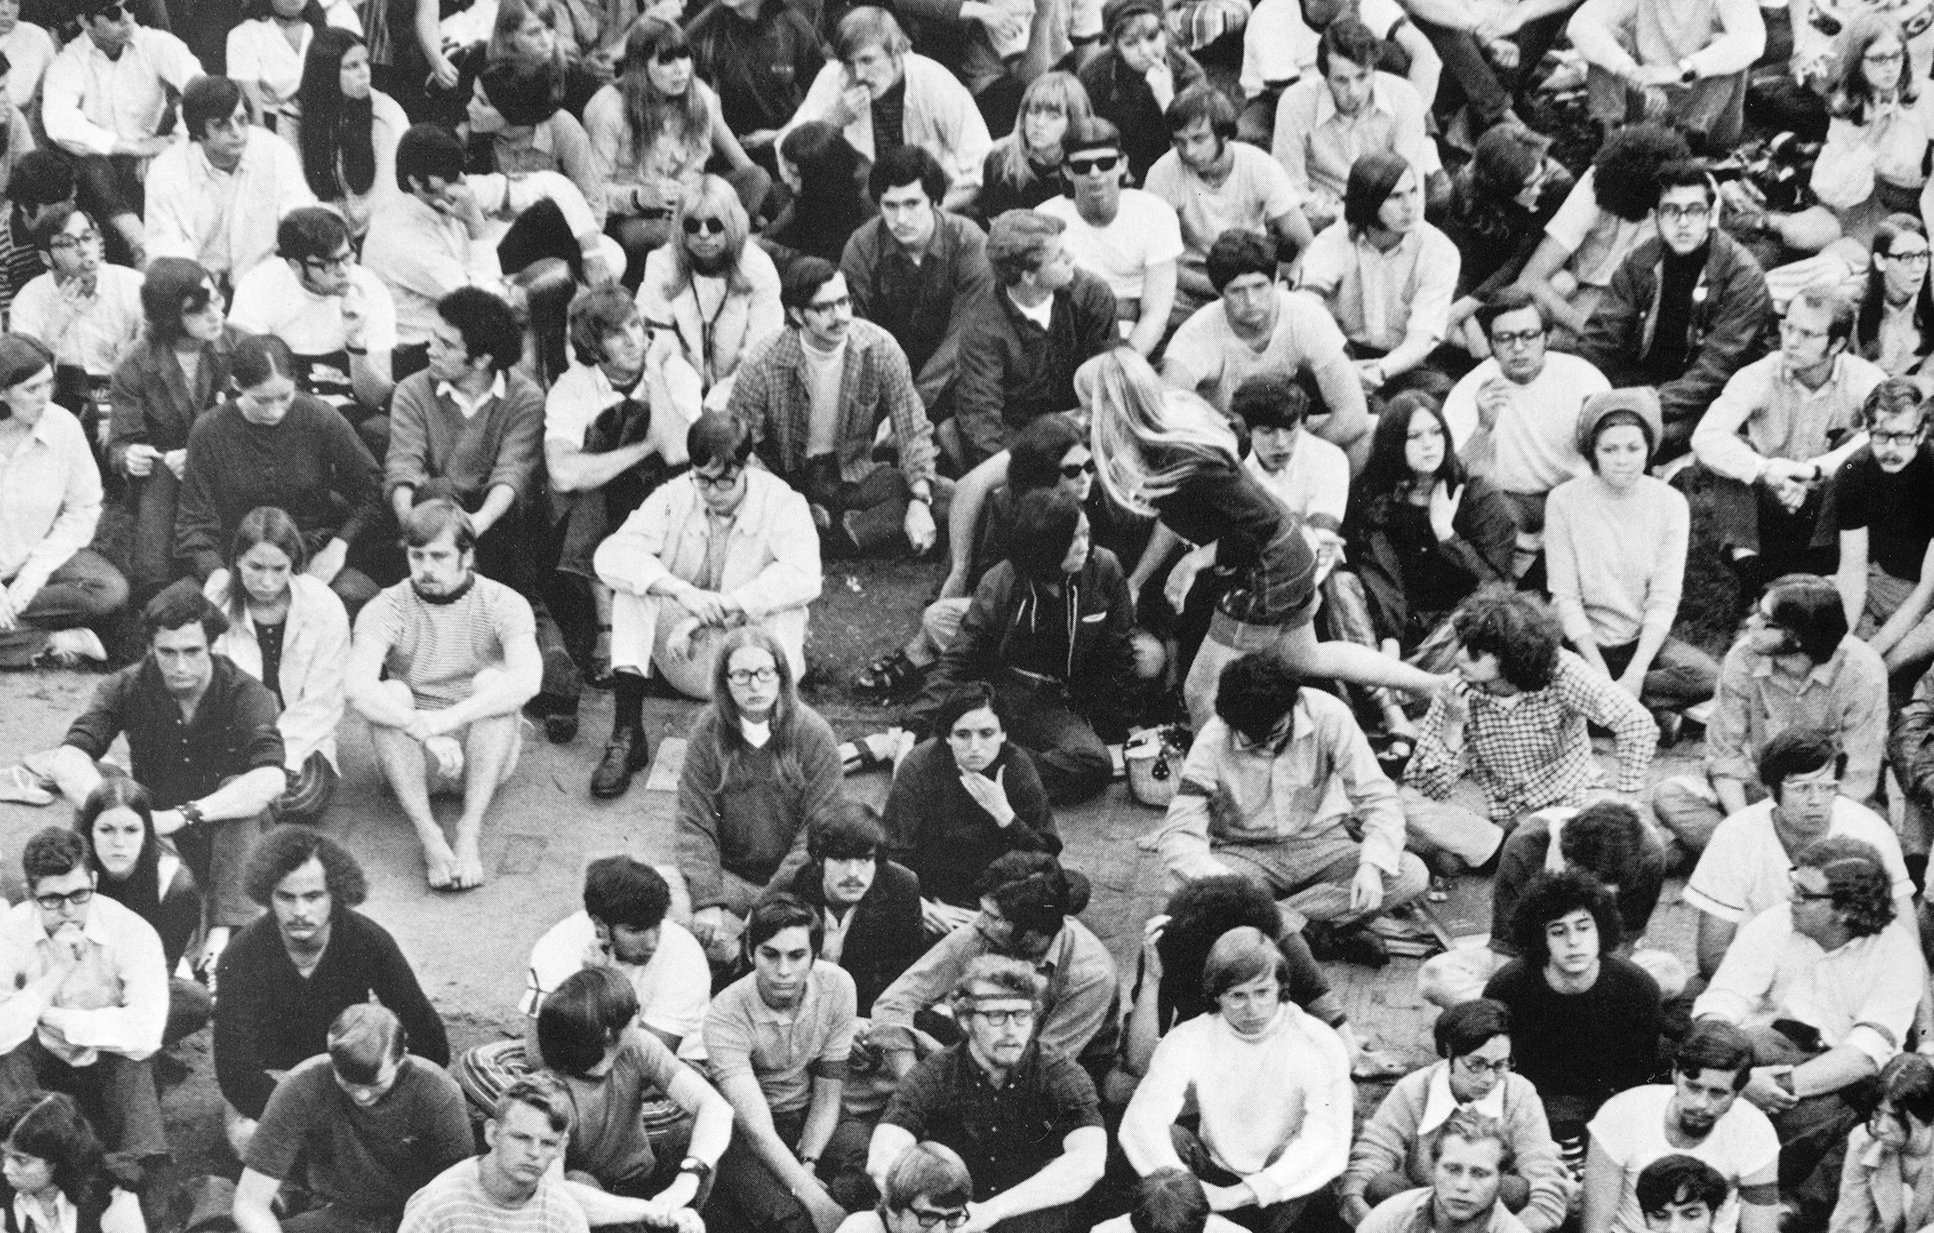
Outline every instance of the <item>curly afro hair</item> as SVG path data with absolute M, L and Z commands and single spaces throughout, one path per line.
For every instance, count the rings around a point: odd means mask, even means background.
M 1532 881 L 1519 902 L 1513 921 L 1514 938 L 1527 962 L 1540 967 L 1550 959 L 1545 931 L 1549 924 L 1581 909 L 1590 913 L 1598 928 L 1601 955 L 1613 952 L 1619 945 L 1622 933 L 1622 921 L 1614 898 L 1606 887 L 1593 876 L 1579 871 L 1566 870 L 1558 873 L 1540 875 Z
M 1662 165 L 1691 158 L 1691 150 L 1684 135 L 1662 124 L 1633 123 L 1618 128 L 1609 135 L 1592 162 L 1595 195 L 1599 207 L 1626 221 L 1638 222 L 1657 206 L 1659 192 L 1655 176 Z

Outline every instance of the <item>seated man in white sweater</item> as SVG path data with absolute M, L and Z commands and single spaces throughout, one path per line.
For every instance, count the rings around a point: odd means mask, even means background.
M 1204 988 L 1218 1009 L 1179 1024 L 1161 1041 L 1126 1111 L 1119 1134 L 1123 1152 L 1140 1175 L 1183 1165 L 1203 1181 L 1212 1205 L 1223 1210 L 1262 1209 L 1248 1226 L 1262 1233 L 1283 1233 L 1295 1224 L 1311 1195 L 1340 1175 L 1347 1163 L 1354 1099 L 1347 1053 L 1336 1033 L 1289 1002 L 1282 953 L 1256 928 L 1245 926 L 1227 932 L 1212 946 L 1203 968 Z M 1174 1124 L 1192 1094 L 1200 1116 L 1194 1132 Z

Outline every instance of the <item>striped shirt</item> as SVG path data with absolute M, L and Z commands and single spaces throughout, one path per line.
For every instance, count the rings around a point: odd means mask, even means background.
M 469 696 L 477 672 L 506 662 L 506 648 L 516 642 L 535 639 L 534 617 L 528 602 L 509 587 L 475 573 L 469 590 L 454 602 L 443 604 L 426 603 L 407 579 L 382 591 L 361 611 L 354 634 L 357 642 L 374 639 L 386 647 L 385 664 L 389 677 L 406 682 L 419 709 L 442 710 Z
M 516 1208 L 502 1206 L 484 1190 L 480 1177 L 480 1159 L 470 1158 L 450 1166 L 408 1201 L 399 1233 L 588 1233 L 588 1225 L 580 1207 L 565 1189 L 557 1169 L 545 1174 L 531 1198 Z

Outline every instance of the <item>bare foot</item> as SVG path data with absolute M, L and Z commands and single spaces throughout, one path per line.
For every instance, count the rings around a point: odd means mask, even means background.
M 485 877 L 479 850 L 475 843 L 466 841 L 458 843 L 455 853 L 455 889 L 474 889 L 484 884 Z
M 439 835 L 432 841 L 425 839 L 424 844 L 424 853 L 427 869 L 428 886 L 436 890 L 458 889 L 458 862 L 448 843 Z

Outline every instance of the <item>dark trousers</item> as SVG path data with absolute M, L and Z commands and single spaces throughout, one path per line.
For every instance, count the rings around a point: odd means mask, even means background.
M 48 631 L 93 625 L 122 608 L 128 600 L 129 587 L 119 570 L 92 549 L 81 549 L 56 569 L 19 615 L 14 629 L 0 633 L 0 668 L 26 668 L 46 649 Z
M 1453 114 L 1460 103 L 1468 103 L 1474 116 L 1473 134 L 1496 123 L 1513 104 L 1513 97 L 1556 39 L 1572 10 L 1568 9 L 1528 23 L 1510 39 L 1520 50 L 1519 67 L 1508 71 L 1492 64 L 1472 32 L 1447 28 L 1413 18 L 1413 22 L 1438 52 L 1444 66 L 1437 107 L 1439 114 Z
M 736 1135 L 717 1165 L 715 1187 L 703 1216 L 708 1227 L 726 1233 L 815 1233 L 813 1221 L 784 1183 L 767 1169 L 742 1135 Z M 842 1119 L 822 1155 L 819 1172 L 830 1180 L 849 1170 L 856 1159 L 862 1168 L 871 1131 L 864 1123 Z M 776 1134 L 788 1147 L 796 1147 L 804 1128 L 806 1109 L 772 1114 Z
M 1008 736 L 1032 754 L 1045 790 L 1052 804 L 1069 805 L 1083 802 L 1100 793 L 1113 778 L 1113 762 L 1106 745 L 1087 719 L 1073 711 L 1058 690 L 1002 682 L 996 685 L 1008 717 Z
M 205 987 L 196 982 L 171 976 L 169 980 L 169 1012 L 163 1038 L 163 1047 L 169 1047 L 197 1031 L 209 1021 L 212 1015 L 213 998 Z
M 1719 664 L 1702 650 L 1668 636 L 1645 675 L 1641 701 L 1649 707 L 1679 710 L 1710 700 L 1717 689 Z M 1622 646 L 1600 647 L 1599 651 L 1609 673 L 1617 679 L 1629 665 L 1638 645 L 1636 641 Z
M 1880 1099 L 1878 1078 L 1869 1077 L 1835 1091 L 1805 1098 L 1772 1119 L 1781 1144 L 1778 1182 L 1783 1195 L 1805 1186 L 1815 1200 L 1831 1203 L 1837 1191 L 1822 1179 L 1810 1187 L 1807 1183 L 1836 1149 L 1844 1150 L 1845 1140 L 1853 1128 L 1865 1121 Z M 1818 1054 L 1801 1049 L 1789 1038 L 1769 1026 L 1746 1031 L 1754 1046 L 1754 1065 L 1800 1064 Z
M 1185 1167 L 1206 1185 L 1233 1186 L 1243 1179 L 1222 1168 L 1214 1162 L 1205 1146 L 1194 1132 L 1180 1125 L 1171 1125 L 1171 1140 Z M 1296 1223 L 1307 1203 L 1307 1195 L 1265 1207 L 1249 1206 L 1224 1213 L 1229 1219 L 1254 1233 L 1287 1233 Z
M 269 810 L 253 818 L 205 822 L 179 830 L 173 837 L 179 856 L 205 892 L 209 925 L 239 929 L 260 914 L 261 909 L 246 895 L 245 873 L 254 838 L 269 827 L 273 817 Z
M 841 478 L 838 457 L 832 453 L 808 459 L 805 469 L 791 478 L 810 504 L 825 509 L 835 525 L 822 535 L 831 534 L 837 545 L 841 539 L 837 529 L 842 528 L 861 554 L 870 555 L 894 548 L 906 550 L 904 520 L 911 492 L 903 475 L 895 468 L 880 466 L 858 482 L 847 482 Z M 944 526 L 944 513 L 936 511 L 937 526 Z
M 1767 579 L 1793 571 L 1831 575 L 1834 571 L 1838 551 L 1831 546 L 1816 549 L 1814 542 L 1822 505 L 1821 489 L 1813 490 L 1798 510 L 1788 512 L 1764 485 L 1749 485 L 1708 472 L 1706 476 L 1716 532 L 1724 546 L 1759 552 Z
M 139 1157 L 165 1156 L 169 1151 L 150 1063 L 102 1051 L 90 1066 L 73 1067 L 47 1049 L 34 1034 L 0 1059 L 0 1105 L 43 1091 L 61 1091 L 73 1096 L 99 1131 L 107 1148 Z
M 167 586 L 176 575 L 173 554 L 175 517 L 180 480 L 158 459 L 150 475 L 132 481 L 131 503 L 135 514 L 129 557 L 133 600 L 138 606 Z

